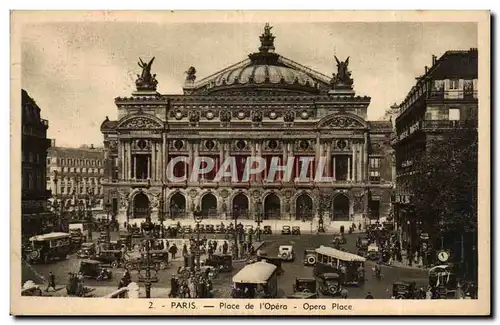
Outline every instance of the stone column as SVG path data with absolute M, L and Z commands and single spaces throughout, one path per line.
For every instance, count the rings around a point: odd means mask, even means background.
M 230 143 L 228 142 L 224 142 L 224 160 L 227 160 L 230 156 Z M 224 177 L 223 180 L 225 182 L 231 182 L 231 177 Z
M 120 171 L 119 176 L 120 174 L 120 179 L 124 179 L 126 178 L 125 175 L 125 150 L 124 145 L 125 145 L 123 141 L 120 141 L 119 145 L 120 153 L 120 161 L 121 159 L 120 166 Z
M 283 150 L 281 166 L 284 166 L 282 165 L 286 164 L 288 157 L 288 143 L 289 142 L 285 141 L 283 143 Z M 284 171 L 280 172 L 281 175 L 280 180 L 283 181 L 284 175 Z
M 332 174 L 335 181 L 336 179 L 336 158 L 337 157 L 333 156 L 333 169 Z
M 133 156 L 133 162 L 134 162 L 132 170 L 132 178 L 136 179 L 135 178 L 137 177 L 136 173 L 137 167 L 137 157 L 135 156 Z
M 149 155 L 147 157 L 147 179 L 150 179 L 151 177 L 151 165 L 150 167 L 151 159 Z
M 295 164 L 296 162 L 294 155 L 294 143 L 292 142 L 290 142 L 288 146 L 288 153 L 289 157 L 294 157 L 292 168 L 292 170 L 290 173 L 290 182 L 294 183 L 294 178 L 298 176 L 297 174 L 296 176 L 294 172 L 296 168 Z M 292 213 L 295 214 L 295 212 Z
M 356 182 L 357 180 L 356 166 L 357 162 L 356 151 L 356 146 L 354 142 L 351 144 L 352 148 L 352 170 L 351 174 L 352 180 Z
M 194 142 L 194 152 L 193 157 L 192 164 L 194 167 L 194 163 L 196 159 L 199 155 L 199 145 L 200 143 L 198 139 L 197 138 Z M 202 179 L 203 177 L 199 175 L 199 179 Z
M 256 145 L 257 157 L 262 157 L 262 143 L 259 139 L 257 142 L 256 140 Z M 262 180 L 262 172 L 258 174 L 257 173 L 256 178 L 257 182 L 261 182 Z
M 255 141 L 251 141 L 251 157 L 256 157 L 256 143 Z M 253 174 L 249 177 L 250 182 L 255 182 L 256 178 L 257 175 Z
M 185 169 L 188 181 L 191 175 L 191 174 L 193 159 L 193 144 L 191 141 L 187 141 L 188 151 L 188 160 L 185 164 Z
M 331 177 L 334 173 L 334 170 L 333 172 L 331 166 L 332 157 L 331 148 L 331 144 L 329 141 L 325 143 L 326 147 L 326 175 L 327 177 Z M 333 158 L 334 163 L 335 165 L 335 158 Z M 335 168 L 334 166 L 333 168 Z
M 126 144 L 127 149 L 126 160 L 127 178 L 130 179 L 132 178 L 132 170 L 131 161 L 132 157 L 131 150 L 131 143 L 129 140 Z
M 166 173 L 168 162 L 168 146 L 167 142 L 166 135 L 164 132 L 162 135 L 162 155 L 161 174 L 161 179 L 165 181 L 168 181 Z
M 358 180 L 360 183 L 363 179 L 362 176 L 362 163 L 363 159 L 362 150 L 362 145 L 363 144 L 359 143 L 357 145 L 357 150 L 358 172 Z
M 319 134 L 316 137 L 316 141 L 315 156 L 314 167 L 315 165 L 315 170 L 317 170 L 319 161 L 321 154 L 321 146 Z
M 351 158 L 352 157 L 348 156 L 348 161 L 347 159 L 348 164 L 347 173 L 347 180 L 350 181 L 351 179 Z
M 151 144 L 151 174 L 150 178 L 154 181 L 156 180 L 156 142 L 152 141 Z

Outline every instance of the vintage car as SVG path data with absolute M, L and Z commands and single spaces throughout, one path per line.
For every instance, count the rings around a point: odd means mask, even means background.
M 296 278 L 295 283 L 293 287 L 293 294 L 288 296 L 287 298 L 294 299 L 311 299 L 318 298 L 316 279 L 312 278 Z
M 130 229 L 130 233 L 133 239 L 134 238 L 142 238 L 143 236 L 142 229 L 140 227 L 136 226 L 132 226 Z
M 301 235 L 300 227 L 298 226 L 293 226 L 291 231 L 292 235 Z
M 104 232 L 100 232 L 99 236 L 97 240 L 98 245 L 99 244 L 108 242 L 108 236 L 106 231 L 102 231 Z
M 366 234 L 358 236 L 356 243 L 356 247 L 359 248 L 365 248 L 365 249 L 369 246 L 370 242 L 370 240 Z
M 393 284 L 392 297 L 394 299 L 413 299 L 417 289 L 415 283 L 399 282 L 394 282 Z
M 215 226 L 210 224 L 208 225 L 206 225 L 205 228 L 205 233 L 211 234 L 215 232 Z
M 232 261 L 232 255 L 230 254 L 213 254 L 213 255 L 205 260 L 205 265 L 210 266 L 217 267 L 220 271 L 221 272 L 232 272 L 233 268 Z
M 103 263 L 99 261 L 89 259 L 85 259 L 80 262 L 79 274 L 80 273 L 86 278 L 97 280 L 99 281 L 104 280 L 110 280 L 112 277 L 112 272 L 103 266 Z
M 23 285 L 21 292 L 21 296 L 43 296 L 43 292 L 39 285 L 35 284 L 35 282 L 31 280 L 27 280 Z
M 132 247 L 132 235 L 128 233 L 120 233 L 118 241 L 119 243 L 124 245 L 129 249 L 133 248 Z
M 145 268 L 146 263 L 146 259 L 145 254 L 141 254 L 140 252 L 134 252 L 126 255 L 125 268 L 129 270 L 140 270 Z M 151 269 L 156 270 L 164 270 L 168 268 L 168 262 L 164 259 L 154 255 L 152 255 L 150 261 Z
M 291 227 L 286 225 L 282 227 L 281 234 L 284 235 L 291 235 Z
M 265 235 L 272 235 L 272 230 L 271 226 L 264 226 L 263 228 L 263 232 L 261 232 Z
M 338 273 L 324 273 L 319 275 L 318 274 L 317 279 L 319 286 L 319 290 L 322 294 L 332 296 L 337 295 L 340 291 L 340 281 L 341 281 L 340 277 Z
M 94 255 L 94 259 L 112 267 L 115 268 L 119 267 L 121 265 L 123 258 L 123 250 L 121 246 L 116 243 L 107 243 L 103 244 L 99 244 L 96 249 L 96 254 Z
M 367 248 L 367 254 L 366 252 L 367 259 L 372 260 L 378 260 L 380 257 L 380 253 L 378 245 L 374 243 L 371 243 Z
M 215 226 L 214 233 L 219 234 L 224 233 L 225 231 L 225 227 L 223 225 L 219 224 L 218 224 Z
M 457 274 L 451 265 L 438 265 L 433 267 L 428 271 L 429 281 L 430 286 L 437 289 L 437 296 L 440 298 L 446 298 L 447 296 L 455 294 L 458 282 Z
M 233 276 L 233 285 L 231 295 L 234 298 L 243 298 L 247 299 L 264 298 L 273 298 L 277 297 L 278 293 L 277 267 L 274 265 L 260 261 L 246 266 Z
M 295 253 L 292 245 L 280 245 L 278 251 L 278 256 L 280 256 L 283 260 L 288 261 L 294 261 L 295 259 Z
M 25 248 L 25 261 L 30 264 L 35 263 L 47 263 L 56 259 L 62 260 L 66 259 L 71 249 L 70 238 L 70 234 L 66 233 L 53 232 L 41 235 L 34 236 L 29 239 L 30 245 Z
M 201 224 L 196 225 L 195 228 L 195 232 L 198 231 L 201 233 L 205 233 L 205 227 L 206 227 L 205 225 L 200 223 Z
M 367 247 L 361 247 L 357 249 L 356 254 L 359 256 L 366 257 L 367 255 Z
M 317 259 L 317 255 L 315 249 L 308 249 L 304 250 L 304 262 L 303 262 L 305 266 L 314 266 L 316 263 Z
M 335 234 L 333 237 L 333 241 L 332 239 L 333 244 L 338 245 L 346 244 L 346 239 L 344 234 L 342 233 L 338 234 Z
M 81 244 L 85 242 L 86 240 L 86 236 L 85 236 L 80 228 L 69 229 L 70 238 L 70 242 L 73 250 L 76 250 L 80 248 Z
M 193 231 L 193 229 L 191 225 L 184 225 L 186 226 L 182 226 L 181 231 L 182 233 L 187 234 L 191 234 Z
M 77 253 L 77 258 L 81 258 L 86 259 L 91 258 L 95 253 L 95 244 L 92 242 L 86 242 L 88 243 L 83 243 Z
M 253 233 L 254 230 L 253 225 L 245 225 L 245 233 Z

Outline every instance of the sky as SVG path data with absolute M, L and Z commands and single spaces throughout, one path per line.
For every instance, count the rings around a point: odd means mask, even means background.
M 103 145 L 99 127 L 106 116 L 115 120 L 118 112 L 113 99 L 119 96 L 130 96 L 135 89 L 135 78 L 142 70 L 137 63 L 140 56 L 144 61 L 156 56 L 152 69 L 158 81 L 158 91 L 163 94 L 181 94 L 186 70 L 191 66 L 196 67 L 198 80 L 228 66 L 247 58 L 248 54 L 257 51 L 260 44 L 259 37 L 263 31 L 263 23 L 199 23 L 84 22 L 32 23 L 23 26 L 21 37 L 21 68 L 22 86 L 40 106 L 42 118 L 49 120 L 48 138 L 56 138 L 57 146 L 77 147 L 83 144 Z M 477 27 L 475 23 L 288 23 L 276 23 L 270 22 L 275 39 L 276 53 L 329 76 L 336 72 L 335 55 L 342 61 L 348 57 L 356 95 L 372 97 L 368 112 L 368 120 L 378 120 L 392 104 L 401 102 L 415 83 L 415 78 L 423 74 L 426 65 L 430 67 L 432 54 L 440 57 L 446 50 L 465 50 L 477 46 Z

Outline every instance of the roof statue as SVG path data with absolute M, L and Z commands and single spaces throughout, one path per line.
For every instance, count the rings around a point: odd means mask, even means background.
M 186 77 L 186 82 L 194 82 L 196 79 L 196 70 L 192 65 L 191 68 L 190 66 L 186 72 L 185 72 L 187 76 Z
M 136 84 L 137 90 L 156 90 L 157 83 L 158 83 L 156 79 L 156 74 L 151 74 L 151 68 L 152 64 L 154 61 L 155 57 L 154 57 L 147 63 L 145 63 L 140 57 L 139 60 L 138 65 L 142 68 L 142 72 L 141 75 L 137 75 L 138 79 L 136 80 Z
M 274 42 L 275 36 L 271 33 L 271 29 L 274 28 L 268 24 L 267 22 L 264 28 L 264 33 L 260 36 L 261 46 L 259 47 L 259 51 L 263 53 L 274 52 L 275 48 L 274 46 Z
M 333 74 L 332 82 L 334 89 L 352 89 L 353 81 L 351 77 L 351 73 L 348 69 L 349 60 L 349 56 L 345 61 L 340 61 L 335 55 L 335 59 L 337 63 L 337 74 Z

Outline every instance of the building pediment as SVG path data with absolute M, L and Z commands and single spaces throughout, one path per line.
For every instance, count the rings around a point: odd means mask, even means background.
M 318 122 L 318 128 L 323 129 L 363 129 L 368 128 L 368 124 L 360 117 L 356 115 L 352 114 L 342 113 L 344 114 L 340 114 L 330 115 L 325 117 Z
M 123 118 L 118 124 L 118 129 L 134 129 L 138 130 L 151 129 L 161 129 L 164 127 L 164 123 L 156 117 L 152 115 L 138 114 L 140 115 L 130 115 Z

